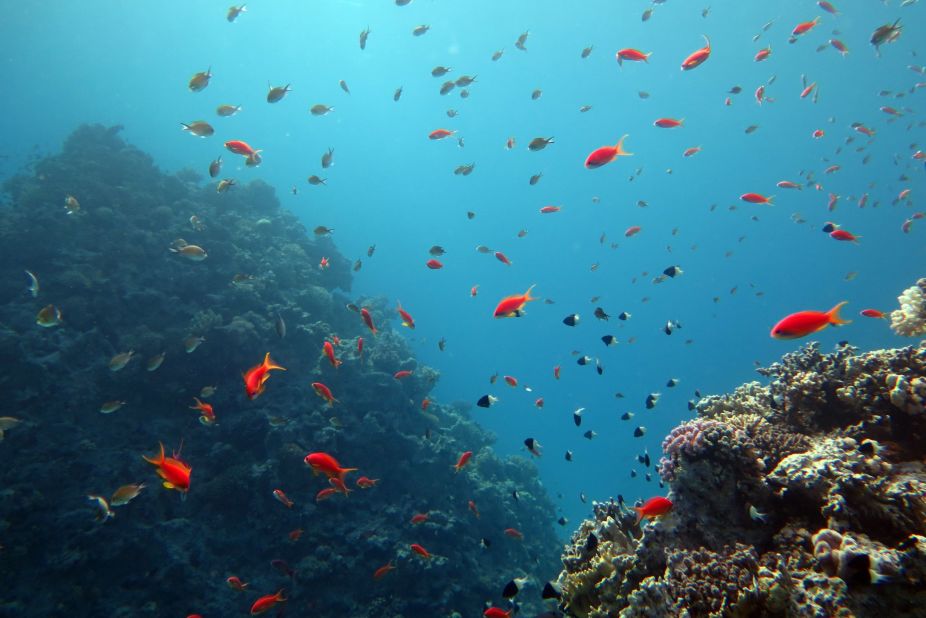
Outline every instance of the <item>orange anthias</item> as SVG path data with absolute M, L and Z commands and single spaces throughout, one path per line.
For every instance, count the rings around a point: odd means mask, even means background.
M 842 301 L 827 312 L 813 311 L 803 311 L 792 314 L 784 318 L 773 327 L 770 334 L 772 338 L 781 339 L 793 339 L 800 338 L 819 331 L 830 325 L 843 325 L 851 322 L 840 318 L 839 311 L 848 301 Z
M 311 453 L 305 457 L 304 462 L 312 468 L 314 474 L 325 474 L 329 479 L 336 478 L 342 481 L 346 473 L 357 470 L 357 468 L 343 468 L 334 457 L 326 453 L 321 452 Z
M 247 397 L 252 400 L 258 397 L 264 390 L 266 381 L 269 379 L 271 370 L 281 370 L 285 371 L 285 368 L 274 363 L 267 352 L 263 362 L 247 371 L 243 376 Z
M 408 312 L 404 310 L 400 302 L 399 302 L 397 307 L 397 311 L 400 315 L 402 319 L 402 325 L 406 327 L 411 329 L 415 329 L 415 323 L 413 318 Z
M 258 615 L 267 612 L 278 604 L 287 600 L 284 594 L 284 590 L 280 589 L 277 593 L 263 596 L 256 600 L 252 606 L 250 612 L 251 615 Z
M 587 158 L 584 164 L 587 169 L 595 169 L 610 163 L 620 156 L 629 156 L 633 154 L 623 150 L 623 143 L 627 135 L 623 135 L 614 146 L 603 146 L 593 151 Z
M 163 486 L 168 489 L 175 489 L 184 494 L 189 490 L 191 469 L 188 465 L 178 459 L 180 453 L 174 453 L 174 456 L 170 458 L 165 458 L 165 451 L 163 443 L 159 443 L 160 447 L 159 455 L 155 458 L 150 458 L 143 455 L 143 459 L 157 467 L 157 473 L 163 480 Z
M 320 382 L 314 382 L 312 386 L 317 395 L 326 401 L 328 406 L 333 406 L 334 403 L 338 401 L 333 395 L 330 389 L 324 384 Z
M 323 345 L 323 353 L 333 367 L 338 368 L 343 362 L 335 357 L 334 347 L 330 341 L 325 341 Z
M 709 58 L 712 50 L 711 49 L 710 41 L 706 35 L 701 35 L 705 38 L 706 45 L 692 53 L 682 62 L 681 67 L 682 70 L 690 70 L 699 66 Z
M 458 472 L 469 462 L 473 455 L 473 451 L 466 451 L 459 456 L 458 462 L 454 466 L 456 472 Z
M 636 522 L 638 523 L 644 518 L 651 518 L 660 517 L 671 511 L 673 504 L 669 499 L 660 496 L 648 499 L 641 507 L 632 507 L 637 514 L 637 518 Z
M 502 318 L 519 317 L 523 314 L 524 306 L 531 301 L 537 300 L 537 298 L 531 296 L 530 293 L 534 286 L 532 284 L 524 294 L 508 296 L 501 300 L 495 309 L 494 314 L 494 318 Z

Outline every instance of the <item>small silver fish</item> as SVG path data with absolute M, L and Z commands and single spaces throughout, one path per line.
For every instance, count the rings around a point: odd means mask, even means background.
M 35 274 L 28 270 L 24 270 L 25 274 L 29 277 L 30 283 L 28 289 L 33 298 L 37 297 L 39 293 L 40 289 L 39 283 L 37 278 Z

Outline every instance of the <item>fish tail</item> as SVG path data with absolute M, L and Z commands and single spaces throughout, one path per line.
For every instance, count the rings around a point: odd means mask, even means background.
M 287 370 L 283 367 L 278 365 L 270 358 L 269 352 L 265 354 L 264 365 L 267 371 L 274 369 L 281 370 Z
M 632 156 L 633 154 L 623 149 L 623 143 L 628 135 L 627 133 L 620 138 L 615 147 L 616 151 L 615 156 Z
M 837 325 L 842 325 L 846 324 L 851 323 L 851 320 L 843 320 L 839 314 L 839 310 L 849 301 L 843 301 L 839 303 L 826 313 L 828 320 L 828 324 Z
M 144 455 L 143 454 L 143 459 L 148 462 L 154 465 L 159 465 L 165 461 L 165 452 L 163 443 L 159 442 L 160 448 L 160 452 L 158 458 L 150 458 Z
M 537 298 L 531 296 L 530 294 L 532 290 L 535 286 L 537 284 L 532 284 L 527 290 L 524 295 L 525 301 L 526 302 L 537 300 Z
M 768 205 L 774 205 L 773 200 L 775 196 L 773 195 L 771 196 L 769 196 L 766 198 L 764 203 Z

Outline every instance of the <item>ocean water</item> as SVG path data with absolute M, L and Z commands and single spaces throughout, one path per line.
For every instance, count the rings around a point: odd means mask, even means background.
M 645 450 L 656 463 L 663 435 L 692 414 L 685 404 L 696 395 L 727 392 L 756 376 L 754 369 L 805 343 L 770 339 L 771 325 L 796 310 L 827 310 L 844 299 L 850 324 L 811 335 L 827 350 L 844 340 L 864 350 L 906 345 L 883 321 L 858 316 L 862 308 L 895 309 L 897 294 L 924 274 L 926 219 L 902 232 L 902 223 L 924 207 L 924 161 L 912 158 L 924 142 L 919 65 L 926 16 L 921 2 L 838 3 L 839 15 L 828 14 L 813 1 L 708 3 L 415 1 L 401 8 L 390 1 L 253 1 L 233 24 L 225 19 L 228 2 L 36 2 L 3 2 L 0 77 L 5 93 L 0 123 L 0 176 L 7 177 L 51 152 L 81 123 L 123 124 L 125 140 L 150 154 L 163 171 L 195 170 L 205 177 L 209 161 L 223 155 L 223 177 L 265 181 L 308 229 L 327 225 L 340 254 L 363 265 L 353 276 L 351 298 L 383 296 L 415 316 L 415 331 L 401 329 L 421 362 L 441 372 L 432 400 L 473 404 L 485 393 L 500 398 L 490 409 L 474 408 L 471 416 L 497 436 L 496 452 L 529 456 L 522 441 L 534 437 L 544 450 L 533 462 L 567 526 L 555 526 L 565 540 L 593 502 L 621 494 L 628 502 L 666 493 L 654 471 L 636 462 Z M 538 298 L 519 319 L 492 319 L 498 300 L 531 287 Z M 625 135 L 630 155 L 593 171 L 582 166 L 588 153 Z M 250 169 L 221 145 L 236 138 L 262 150 L 263 165 Z M 877 51 L 868 42 L 874 28 L 902 19 L 902 37 Z M 680 70 L 681 60 L 703 45 L 710 37 L 711 58 L 690 72 Z M 464 100 L 458 87 L 442 97 L 440 84 L 465 74 L 477 77 Z M 201 140 L 180 130 L 180 123 L 209 120 L 216 135 Z M 858 243 L 836 241 L 820 230 L 828 220 L 861 237 Z M 653 52 L 647 63 L 614 61 L 621 47 Z M 186 88 L 191 75 L 210 68 L 214 77 L 201 93 Z M 425 267 L 432 244 L 445 248 L 440 271 Z M 266 103 L 268 84 L 293 89 L 277 104 Z M 789 44 L 794 25 L 817 17 L 816 27 Z M 739 195 L 750 192 L 774 196 L 772 205 L 748 204 Z M 536 136 L 555 137 L 548 148 L 534 153 L 526 145 Z M 215 106 L 224 103 L 243 106 L 230 118 L 216 117 Z M 652 278 L 675 264 L 684 274 L 656 284 Z M 685 120 L 679 129 L 653 127 L 661 116 Z M 478 244 L 506 254 L 511 266 L 476 250 Z M 581 354 L 599 359 L 603 372 L 576 363 Z M 427 139 L 439 127 L 456 131 L 448 140 Z M 320 156 L 333 147 L 334 166 L 322 170 Z M 335 108 L 323 117 L 308 113 L 314 103 Z M 443 79 L 430 76 L 437 64 L 453 68 Z M 649 393 L 662 394 L 652 411 L 643 405 Z M 799 183 L 803 190 L 776 188 L 782 179 Z M 752 57 L 768 45 L 773 53 L 762 63 Z M 472 163 L 472 175 L 454 175 L 455 167 Z M 842 40 L 850 51 L 843 56 L 828 41 Z M 753 92 L 763 84 L 767 101 L 758 105 Z M 570 313 L 581 316 L 575 328 L 561 322 Z M 327 179 L 325 186 L 308 185 L 312 173 Z M 585 408 L 580 428 L 571 419 L 576 408 Z M 855 122 L 873 130 L 872 138 L 852 129 Z M 620 342 L 607 348 L 599 338 L 608 333 Z M 371 33 L 362 51 L 357 36 L 368 27 Z M 799 93 L 813 81 L 817 90 L 804 99 Z M 419 23 L 431 26 L 423 36 L 411 35 Z M 681 324 L 670 336 L 663 329 L 669 320 Z M 597 306 L 611 316 L 607 321 L 593 317 Z M 546 205 L 561 206 L 559 213 L 540 214 Z M 514 47 L 524 31 L 526 52 Z

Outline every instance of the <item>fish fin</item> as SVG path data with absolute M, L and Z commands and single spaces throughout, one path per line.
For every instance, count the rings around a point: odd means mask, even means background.
M 167 481 L 164 481 L 162 485 L 167 489 L 174 489 L 175 487 L 176 486 Z
M 633 153 L 628 152 L 623 149 L 623 143 L 627 136 L 629 135 L 625 134 L 620 138 L 615 147 L 615 157 L 620 156 L 632 156 Z
M 264 365 L 267 371 L 275 369 L 280 370 L 286 370 L 285 368 L 276 364 L 270 357 L 270 353 L 269 352 L 265 354 Z
M 849 301 L 843 301 L 839 303 L 826 313 L 828 320 L 828 324 L 837 325 L 842 325 L 846 324 L 851 323 L 851 320 L 843 320 L 839 314 L 839 310 Z

